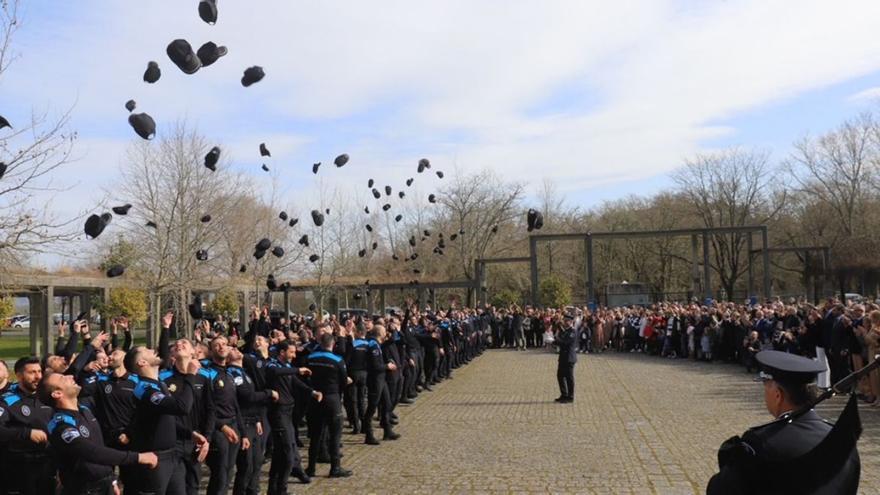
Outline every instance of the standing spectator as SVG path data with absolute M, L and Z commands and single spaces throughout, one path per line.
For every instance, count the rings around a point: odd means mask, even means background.
M 762 342 L 757 331 L 751 331 L 749 335 L 745 340 L 743 344 L 744 350 L 743 355 L 747 372 L 751 373 L 753 368 L 757 367 L 757 363 L 755 357 L 761 350 Z

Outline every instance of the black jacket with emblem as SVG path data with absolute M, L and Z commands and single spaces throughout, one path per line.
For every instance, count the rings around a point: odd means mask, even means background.
M 47 431 L 47 427 L 53 413 L 52 408 L 44 404 L 37 399 L 36 394 L 28 395 L 20 388 L 16 387 L 13 391 L 7 393 L 0 400 L 0 445 L 6 453 L 13 455 L 20 453 L 31 454 L 46 453 L 46 448 L 44 444 L 37 444 L 30 441 L 30 433 L 32 429 Z
M 177 393 L 173 394 L 169 391 L 165 384 L 153 379 L 142 377 L 136 387 L 134 393 L 137 405 L 133 423 L 130 427 L 131 449 L 139 452 L 162 451 L 174 448 L 176 440 L 176 416 L 184 416 L 189 414 L 193 404 L 193 375 L 185 375 L 184 386 Z
M 100 424 L 91 410 L 81 405 L 77 411 L 61 409 L 57 409 L 48 424 L 48 432 L 50 451 L 57 462 L 61 482 L 64 487 L 64 493 L 77 493 L 91 483 L 107 478 L 113 474 L 113 466 L 134 465 L 138 460 L 138 453 L 113 449 L 105 446 Z

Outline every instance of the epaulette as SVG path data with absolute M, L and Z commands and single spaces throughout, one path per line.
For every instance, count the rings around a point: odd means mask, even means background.
M 310 361 L 314 358 L 328 358 L 337 363 L 342 361 L 342 358 L 334 354 L 324 351 L 320 351 L 318 352 L 314 352 L 309 355 L 308 360 Z
M 140 381 L 137 385 L 134 390 L 134 394 L 137 399 L 141 399 L 148 390 L 152 389 L 157 391 L 161 391 L 160 387 L 150 382 L 144 381 Z
M 76 421 L 73 417 L 68 414 L 62 413 L 56 413 L 53 417 L 49 422 L 47 426 L 48 433 L 52 434 L 57 427 L 61 424 L 67 424 L 73 427 L 76 427 Z
M 160 381 L 164 381 L 173 376 L 175 372 L 171 369 L 167 369 L 165 370 L 160 371 L 159 375 L 159 379 Z
M 218 376 L 218 372 L 215 369 L 205 368 L 204 367 L 199 369 L 198 374 L 204 377 L 213 382 L 214 379 Z
M 7 392 L 7 393 L 3 395 L 2 400 L 6 403 L 7 407 L 10 407 L 22 399 L 16 394 L 11 392 Z

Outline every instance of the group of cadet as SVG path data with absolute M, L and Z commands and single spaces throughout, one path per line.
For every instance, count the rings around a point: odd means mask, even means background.
M 258 494 L 286 494 L 290 476 L 309 484 L 319 463 L 330 463 L 329 477 L 347 477 L 353 473 L 340 465 L 344 416 L 353 435 L 363 435 L 368 446 L 399 439 L 397 405 L 409 403 L 483 352 L 487 344 L 487 324 L 482 315 L 470 310 L 435 311 L 412 308 L 403 315 L 287 320 L 270 318 L 269 308 L 253 308 L 248 331 L 197 322 L 192 340 L 182 337 L 173 312 L 164 316 L 156 350 L 133 344 L 127 319 L 119 318 L 110 321 L 111 332 L 94 334 L 86 320 L 74 321 L 68 337 L 62 323 L 54 352 L 42 358 L 24 357 L 14 363 L 15 384 L 4 378 L 5 363 L 0 368 L 0 494 L 109 494 L 113 493 L 197 495 L 202 484 L 202 464 L 208 466 L 207 494 Z M 303 466 L 299 451 L 303 435 L 309 439 L 307 463 Z M 271 462 L 267 481 L 260 478 L 263 462 Z M 383 435 L 377 436 L 373 423 L 376 416 Z

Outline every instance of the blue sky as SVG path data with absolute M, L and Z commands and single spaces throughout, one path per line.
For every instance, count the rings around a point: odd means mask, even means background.
M 774 161 L 785 157 L 792 141 L 808 133 L 818 134 L 875 105 L 880 83 L 880 3 L 873 1 L 799 1 L 733 0 L 723 2 L 651 1 L 465 1 L 297 2 L 286 0 L 221 1 L 218 25 L 206 26 L 196 15 L 197 0 L 154 0 L 149 2 L 24 0 L 24 22 L 15 45 L 20 57 L 0 82 L 0 113 L 15 122 L 28 118 L 33 107 L 57 112 L 74 105 L 73 124 L 79 135 L 77 163 L 58 173 L 57 180 L 74 185 L 63 210 L 87 213 L 111 194 L 126 147 L 135 137 L 126 122 L 125 100 L 132 98 L 162 126 L 183 118 L 222 145 L 234 168 L 264 181 L 256 146 L 265 140 L 274 153 L 269 163 L 292 199 L 317 184 L 310 165 L 347 151 L 353 160 L 343 173 L 329 171 L 319 179 L 360 191 L 368 176 L 413 176 L 416 161 L 424 156 L 448 173 L 465 173 L 490 168 L 511 179 L 527 178 L 533 195 L 545 177 L 555 181 L 570 203 L 587 208 L 629 194 L 648 194 L 670 186 L 668 173 L 693 154 L 733 145 L 771 149 Z M 165 56 L 165 45 L 181 36 L 197 47 L 208 39 L 229 46 L 229 56 L 189 77 L 178 70 Z M 238 82 L 244 67 L 263 65 L 267 79 L 245 90 Z M 148 60 L 158 60 L 164 76 L 155 86 L 140 81 Z M 438 185 L 424 177 L 424 190 Z

